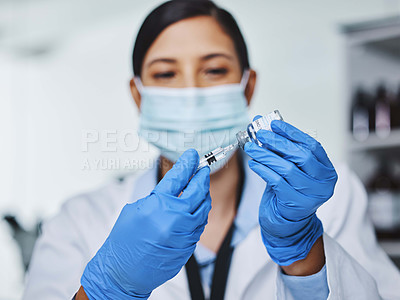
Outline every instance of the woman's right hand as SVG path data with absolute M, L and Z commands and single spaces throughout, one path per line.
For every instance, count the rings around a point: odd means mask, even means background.
M 194 251 L 206 224 L 211 206 L 211 200 L 209 190 L 210 177 L 208 167 L 202 168 L 196 173 L 199 157 L 195 150 L 188 149 L 148 196 L 134 203 L 125 205 L 120 214 L 110 234 L 105 242 L 85 268 L 81 281 L 83 288 L 89 299 L 147 299 L 155 288 L 174 277 L 186 263 Z

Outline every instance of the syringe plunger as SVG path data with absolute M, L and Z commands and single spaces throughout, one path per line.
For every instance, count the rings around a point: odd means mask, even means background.
M 218 161 L 226 157 L 227 152 L 231 151 L 237 147 L 237 144 L 232 144 L 224 148 L 220 147 L 218 147 L 204 156 L 205 157 L 201 158 L 199 164 L 198 169 L 208 165 L 209 166 Z

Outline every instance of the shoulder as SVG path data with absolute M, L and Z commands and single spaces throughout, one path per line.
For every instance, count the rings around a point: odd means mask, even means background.
M 86 265 L 107 238 L 123 206 L 128 202 L 135 201 L 136 191 L 140 190 L 144 193 L 142 186 L 147 180 L 145 174 L 138 173 L 127 177 L 122 181 L 113 180 L 99 188 L 75 196 L 65 201 L 57 214 L 50 219 L 44 222 L 41 235 L 37 241 L 30 265 L 24 299 L 37 299 L 43 295 L 43 291 L 47 292 L 50 285 L 55 288 L 53 295 L 63 295 L 64 300 L 75 292 L 79 286 L 79 280 Z M 142 185 L 137 186 L 140 180 Z M 63 279 L 61 284 L 59 278 Z
M 124 204 L 130 200 L 130 196 L 134 190 L 136 181 L 139 176 L 137 175 L 131 175 L 121 180 L 116 179 L 108 182 L 100 187 L 93 190 L 84 192 L 76 195 L 66 200 L 61 207 L 59 214 L 69 214 L 79 218 L 92 215 L 98 218 L 102 219 L 106 218 L 116 210 L 120 210 Z
M 148 170 L 149 171 L 132 174 L 126 177 L 122 180 L 113 180 L 102 186 L 91 191 L 81 193 L 65 201 L 56 215 L 45 222 L 43 226 L 43 236 L 60 238 L 62 237 L 71 242 L 81 243 L 83 247 L 92 252 L 97 250 L 107 237 L 125 204 L 136 201 L 135 195 L 135 191 L 141 189 L 137 182 L 145 180 L 147 173 L 152 172 Z

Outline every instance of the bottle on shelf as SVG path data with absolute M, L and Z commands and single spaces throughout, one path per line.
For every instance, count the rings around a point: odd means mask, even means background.
M 391 104 L 390 97 L 388 91 L 383 83 L 380 83 L 377 88 L 375 98 L 375 127 L 376 135 L 381 138 L 386 138 L 390 135 L 391 127 L 391 114 L 390 109 Z
M 376 126 L 372 123 L 375 121 L 373 110 L 373 105 L 371 105 L 371 96 L 367 93 L 363 87 L 359 86 L 354 94 L 351 112 L 351 129 L 354 139 L 358 141 L 364 141 L 368 138 L 370 131 Z
M 369 198 L 369 213 L 377 231 L 384 232 L 398 232 L 400 225 L 400 184 L 394 175 L 390 165 L 388 161 L 382 160 L 377 170 L 367 183 L 366 186 Z
M 391 103 L 391 108 L 390 112 L 391 120 L 391 128 L 396 129 L 396 128 L 400 128 L 400 83 L 397 90 L 397 92 L 393 98 L 393 100 Z

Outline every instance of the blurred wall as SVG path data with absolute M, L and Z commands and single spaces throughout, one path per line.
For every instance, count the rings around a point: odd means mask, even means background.
M 54 214 L 66 198 L 81 191 L 93 188 L 110 178 L 130 170 L 101 165 L 114 159 L 144 161 L 155 154 L 143 144 L 139 144 L 143 151 L 126 152 L 119 148 L 106 152 L 100 143 L 90 145 L 87 152 L 83 151 L 82 136 L 95 131 L 112 139 L 122 131 L 135 129 L 137 125 L 137 112 L 130 97 L 128 83 L 131 76 L 131 50 L 138 27 L 150 9 L 160 2 L 151 0 L 145 1 L 120 0 L 114 1 L 40 0 L 34 1 L 0 1 L 0 131 L 1 135 L 0 160 L 1 195 L 0 212 L 16 213 L 27 225 L 40 218 Z M 345 127 L 347 122 L 345 91 L 344 41 L 338 29 L 338 24 L 378 18 L 399 13 L 400 1 L 355 0 L 316 1 L 222 0 L 217 2 L 230 10 L 237 19 L 247 40 L 252 67 L 258 72 L 258 84 L 251 113 L 266 113 L 278 107 L 286 120 L 303 130 L 314 133 L 334 160 L 344 160 L 346 151 Z M 87 168 L 87 162 L 94 164 L 96 159 L 101 160 L 99 165 Z M 138 141 L 132 136 L 132 145 Z

